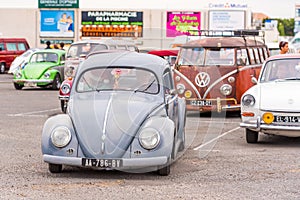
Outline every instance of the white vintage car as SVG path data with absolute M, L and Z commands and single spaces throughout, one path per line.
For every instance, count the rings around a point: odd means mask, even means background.
M 272 56 L 266 60 L 263 66 L 258 81 L 254 78 L 252 79 L 258 83 L 244 93 L 241 99 L 241 115 L 242 121 L 239 127 L 246 128 L 246 139 L 248 143 L 256 143 L 258 140 L 258 136 L 259 132 L 274 135 L 280 135 L 290 137 L 300 137 L 300 58 L 300 54 L 285 54 L 279 55 Z

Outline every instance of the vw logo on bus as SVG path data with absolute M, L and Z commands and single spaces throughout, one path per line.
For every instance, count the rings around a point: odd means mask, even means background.
M 201 72 L 197 74 L 195 78 L 195 83 L 200 87 L 205 87 L 209 84 L 210 80 L 210 77 L 208 73 L 204 72 Z

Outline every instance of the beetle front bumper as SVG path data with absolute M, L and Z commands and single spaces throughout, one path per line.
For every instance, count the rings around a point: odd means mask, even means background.
M 167 164 L 168 160 L 168 156 L 160 156 L 160 157 L 140 158 L 120 158 L 121 161 L 122 159 L 122 169 L 131 168 L 139 168 L 155 166 L 161 166 Z M 67 157 L 44 154 L 43 156 L 43 160 L 48 163 L 66 165 L 82 167 L 84 167 L 82 164 L 82 159 L 84 158 L 76 157 Z

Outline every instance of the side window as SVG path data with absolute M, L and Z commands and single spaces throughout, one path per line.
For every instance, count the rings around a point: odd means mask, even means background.
M 251 48 L 252 49 L 248 49 L 250 60 L 250 64 L 255 64 L 255 59 L 253 49 Z
M 266 47 L 264 48 L 263 49 L 265 57 L 265 59 L 269 57 L 269 51 Z
M 0 48 L 1 52 L 3 50 L 5 50 L 4 43 L 0 43 Z
M 27 50 L 26 49 L 26 47 L 24 43 L 18 43 L 18 50 L 23 51 Z
M 249 61 L 247 53 L 247 50 L 245 49 L 238 49 L 237 52 L 237 65 L 249 65 Z
M 62 55 L 61 57 L 61 61 L 65 61 L 65 55 Z
M 257 64 L 261 63 L 260 56 L 260 55 L 257 48 L 254 48 L 253 51 L 254 51 L 255 59 Z
M 17 51 L 17 47 L 16 43 L 7 43 L 6 46 L 7 46 L 7 50 L 10 51 Z
M 259 50 L 260 57 L 262 62 L 267 58 L 265 56 L 262 48 L 257 49 Z
M 170 71 L 169 69 L 165 71 L 163 77 L 163 86 L 164 94 L 170 94 L 170 90 L 174 88 L 173 87 L 172 76 Z
M 129 45 L 127 46 L 129 51 L 137 51 L 135 47 L 136 46 L 131 46 Z
M 126 50 L 127 49 L 125 45 L 118 45 L 118 47 L 117 48 L 122 50 Z

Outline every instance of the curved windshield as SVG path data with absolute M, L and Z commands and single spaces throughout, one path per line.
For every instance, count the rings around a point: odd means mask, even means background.
M 109 90 L 125 90 L 137 92 L 142 92 L 155 94 L 159 92 L 159 87 L 157 78 L 154 73 L 146 70 L 136 68 L 114 67 L 107 68 L 98 68 L 89 70 L 84 72 L 80 77 L 76 88 L 77 92 L 85 92 Z
M 46 52 L 40 52 L 42 53 L 37 53 L 33 54 L 30 60 L 30 63 L 45 62 L 52 62 L 57 63 L 58 61 L 58 55 L 54 53 L 48 53 L 50 52 L 44 53 Z
M 68 50 L 67 54 L 67 58 L 75 58 L 84 57 L 88 55 L 91 52 L 97 47 L 97 50 L 102 50 L 107 49 L 107 46 L 103 44 L 84 43 L 83 43 L 78 43 L 80 44 L 75 44 L 71 45 L 69 49 Z
M 182 48 L 179 57 L 178 61 L 178 65 L 194 65 L 203 66 L 222 65 L 229 66 L 234 65 L 235 57 L 235 52 L 233 48 L 206 48 L 199 47 L 195 48 Z
M 300 59 L 295 59 L 289 58 L 291 59 L 282 59 L 270 61 L 265 64 L 261 77 L 260 82 L 279 81 L 298 80 L 300 80 Z

